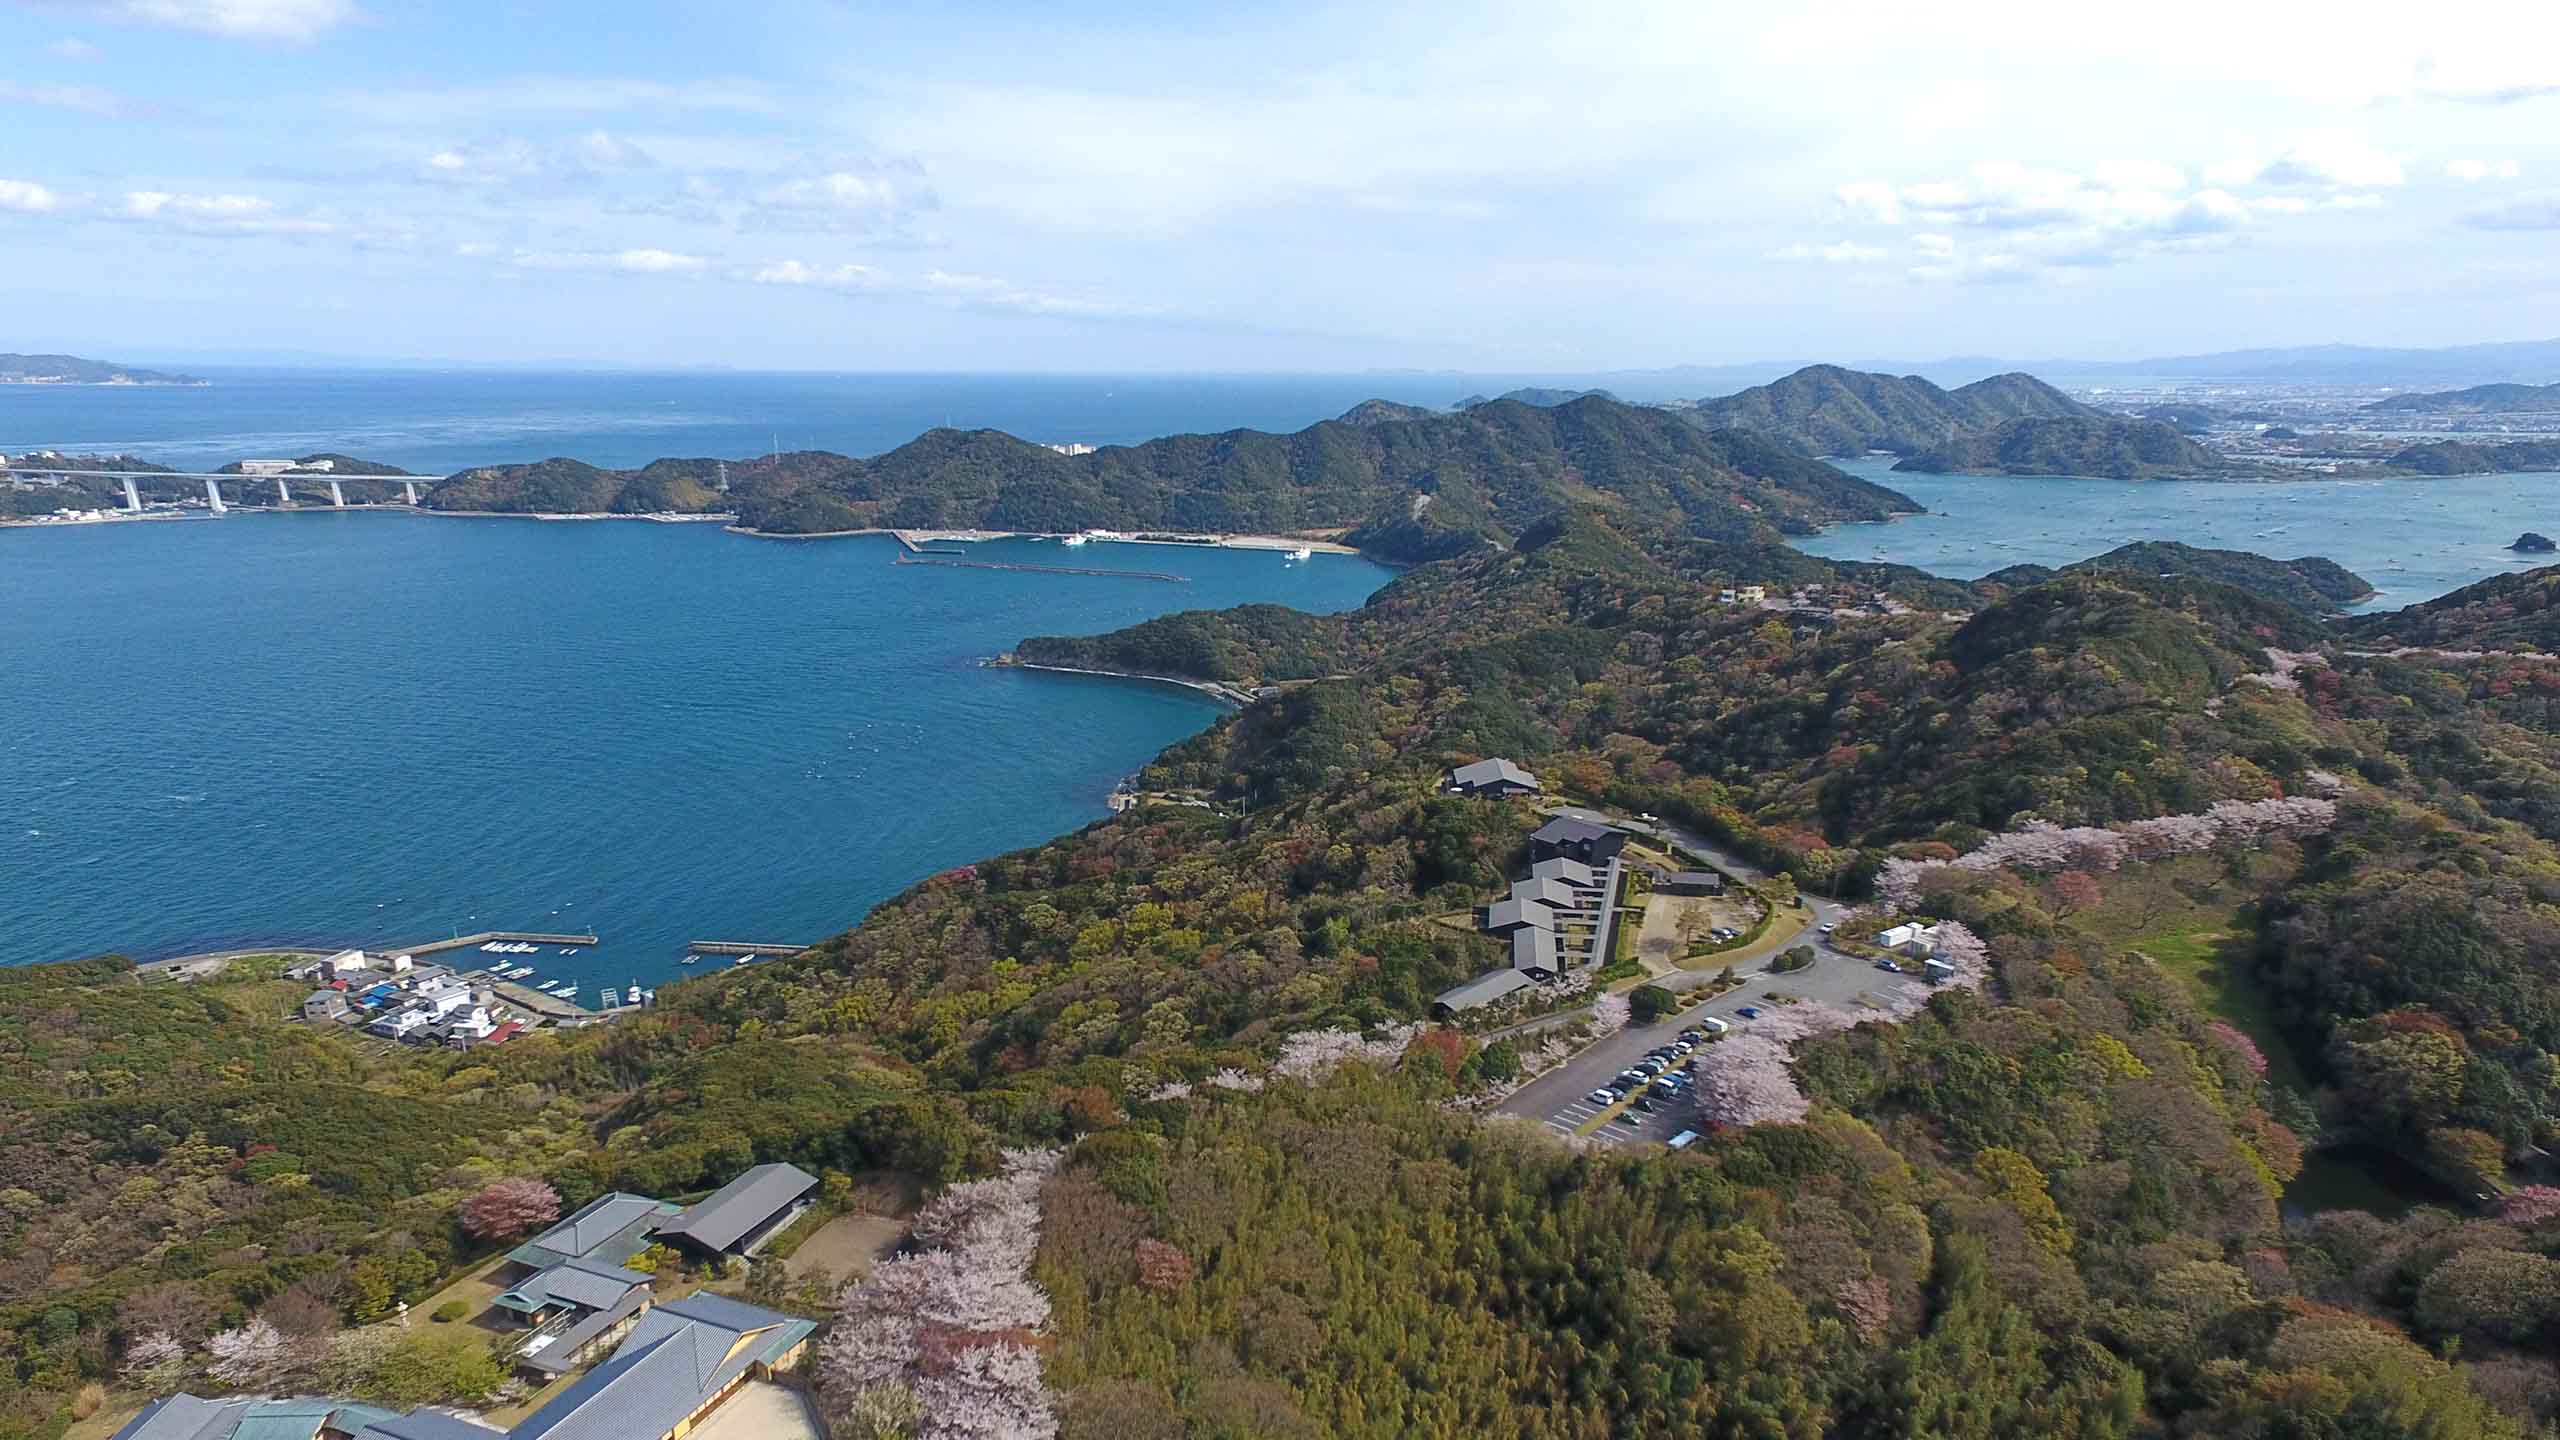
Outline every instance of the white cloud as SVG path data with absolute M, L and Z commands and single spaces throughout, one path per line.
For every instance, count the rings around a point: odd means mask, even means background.
M 1957 245 L 1954 237 L 1945 233 L 1919 232 L 1910 237 L 1914 250 L 1924 257 L 1951 257 L 1956 253 Z
M 363 16 L 352 0 L 55 0 L 59 4 L 117 21 L 163 26 L 229 37 L 304 43 Z
M 527 184 L 565 184 L 586 182 L 608 173 L 643 169 L 655 164 L 650 155 L 636 143 L 601 128 L 564 143 L 538 145 L 521 139 L 505 138 L 482 143 L 446 146 L 428 153 L 418 163 L 417 176 L 434 183 L 485 187 Z
M 735 272 L 733 278 L 756 284 L 802 286 L 851 291 L 884 289 L 885 279 L 882 273 L 869 267 L 849 263 L 833 266 L 814 266 L 795 259 L 786 259 Z
M 2517 161 L 2510 159 L 2496 161 L 2468 158 L 2459 158 L 2448 162 L 2446 169 L 2447 177 L 2464 182 L 2476 182 L 2492 179 L 2515 179 L 2522 173 Z
M 61 197 L 47 187 L 33 182 L 11 179 L 0 179 L 0 211 L 28 214 L 44 214 L 56 212 L 63 204 Z
M 1817 261 L 1833 264 L 1863 263 L 1883 259 L 1888 252 L 1881 247 L 1846 240 L 1824 245 L 1799 242 L 1770 253 L 1770 258 L 1791 261 Z
M 2259 184 L 2368 188 L 2397 186 L 2405 182 L 2405 172 L 2398 158 L 2342 131 L 2306 137 L 2257 171 L 2252 178 Z
M 702 257 L 653 248 L 632 248 L 615 251 L 515 251 L 506 262 L 518 269 L 616 271 L 649 274 L 675 274 L 699 272 L 708 264 Z
M 920 167 L 912 164 L 839 161 L 814 172 L 779 180 L 757 190 L 738 216 L 742 229 L 882 234 L 898 230 L 918 213 L 936 208 L 937 200 Z
M 264 197 L 232 193 L 196 194 L 149 190 L 126 191 L 109 218 L 164 225 L 195 234 L 240 236 L 259 235 L 313 235 L 334 232 L 340 227 L 322 217 L 286 212 Z
M 1105 295 L 1046 292 L 1018 285 L 1000 277 L 935 269 L 905 275 L 856 264 L 814 265 L 791 258 L 733 270 L 730 277 L 746 283 L 821 288 L 845 293 L 909 295 L 967 307 L 1060 317 L 1111 318 L 1161 314 L 1161 310 Z
M 76 37 L 64 37 L 48 44 L 45 48 L 47 54 L 57 59 L 76 61 L 86 61 L 98 58 L 101 52 L 95 45 Z
M 2471 210 L 2462 217 L 2464 223 L 2475 228 L 2499 231 L 2535 231 L 2560 230 L 2560 190 L 2544 190 L 2521 195 Z

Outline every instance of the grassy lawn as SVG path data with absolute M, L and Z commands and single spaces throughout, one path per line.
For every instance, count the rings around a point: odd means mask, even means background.
M 2232 1024 L 2257 1044 L 2268 1060 L 2269 1081 L 2308 1094 L 2309 1083 L 2275 1023 L 2272 1007 L 2250 964 L 2255 935 L 2241 916 L 2247 893 L 2224 881 L 2217 862 L 2199 859 L 2127 869 L 2106 878 L 2110 890 L 2106 901 L 2073 919 L 2075 930 L 2115 950 L 2141 952 L 2180 981 L 2203 1011 Z

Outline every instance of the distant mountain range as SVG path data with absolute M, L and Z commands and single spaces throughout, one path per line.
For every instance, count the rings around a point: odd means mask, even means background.
M 2368 411 L 2443 415 L 2560 412 L 2560 383 L 2539 386 L 2513 383 L 2497 383 L 2450 391 L 2398 395 L 2364 406 Z
M 1512 389 L 1492 398 L 1479 394 L 1463 398 L 1450 408 L 1463 410 L 1489 403 L 1494 399 L 1515 401 L 1533 406 L 1552 407 L 1578 399 L 1594 397 L 1615 401 L 1619 398 L 1606 389 L 1574 389 L 1532 386 Z
M 1730 395 L 1698 400 L 1692 413 L 1708 427 L 1754 429 L 1816 455 L 1856 455 L 1878 449 L 1909 456 L 1944 444 L 1957 435 L 2022 418 L 2097 418 L 2100 413 L 2025 373 L 2000 374 L 1950 391 L 1916 375 L 1896 376 L 1818 364 Z
M 208 383 L 200 378 L 66 355 L 0 353 L 0 384 L 173 385 L 202 385 Z

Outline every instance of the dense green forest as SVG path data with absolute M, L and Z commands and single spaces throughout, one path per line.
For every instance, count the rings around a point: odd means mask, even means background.
M 2162 421 L 2117 417 L 2071 416 L 2023 418 L 1942 440 L 1898 463 L 1895 469 L 1922 473 L 2092 477 L 2126 480 L 2263 478 L 2257 467 L 2231 461 Z
M 1004 1146 L 1065 1147 L 1040 1196 L 1045 1365 L 1070 1435 L 2517 1436 L 2546 1433 L 2560 1406 L 2560 1201 L 2543 1167 L 2560 1125 L 2560 666 L 2528 650 L 2560 570 L 2495 580 L 2394 618 L 2322 620 L 2275 573 L 2327 600 L 2354 578 L 2302 562 L 2197 561 L 2195 551 L 1970 585 L 1768 546 L 1763 525 L 1865 493 L 1771 445 L 1584 400 L 1255 440 L 1347 449 L 1373 480 L 1385 454 L 1443 455 L 1431 493 L 1488 527 L 1342 616 L 1193 612 L 1101 637 L 1025 639 L 1024 657 L 1282 686 L 1156 759 L 1142 784 L 1205 804 L 1144 806 L 1043 845 L 930 877 L 802 956 L 669 985 L 649 1012 L 471 1054 L 390 1053 L 286 1022 L 296 992 L 265 974 L 148 988 L 116 960 L 0 974 L 0 1435 L 55 1435 L 87 1386 L 123 1387 L 146 1324 L 360 1326 L 487 1253 L 455 1221 L 460 1198 L 497 1175 L 541 1176 L 570 1204 L 610 1188 L 692 1193 L 762 1159 L 947 1181 L 989 1173 Z M 1491 754 L 1529 761 L 1556 794 L 1691 823 L 1812 891 L 1861 898 L 1887 860 L 1918 866 L 1911 913 L 1960 921 L 1989 944 L 1990 984 L 1799 1046 L 1805 1118 L 1721 1132 L 1688 1151 L 1592 1155 L 1455 1104 L 1518 1065 L 1515 1047 L 1424 1028 L 1405 1052 L 1303 1083 L 1273 1073 L 1290 1035 L 1415 1022 L 1438 991 L 1497 962 L 1490 942 L 1444 920 L 1496 895 L 1541 816 L 1530 805 L 1439 794 L 1444 767 Z M 2324 831 L 2138 863 L 1964 869 L 1942 863 L 2038 825 L 2106 827 L 2309 795 L 2337 797 Z M 2384 1151 L 2433 1179 L 2440 1204 L 2278 1220 L 2306 1150 Z M 893 468 L 965 486 L 1019 460 L 987 437 L 946 435 Z M 877 471 L 790 455 L 803 495 L 840 496 Z M 1077 466 L 1085 477 L 1185 474 L 1172 451 Z M 562 464 L 538 480 L 546 496 L 624 481 Z M 664 462 L 651 484 L 700 487 L 695 462 Z M 1745 584 L 1768 585 L 1787 609 L 1722 602 Z
M 2111 570 L 2162 577 L 2195 577 L 2232 585 L 2314 614 L 2330 613 L 2373 596 L 2374 588 L 2366 579 L 2323 557 L 2311 556 L 2279 561 L 2247 552 L 2213 549 L 2172 542 L 2136 541 L 2057 570 L 2035 565 L 2012 566 L 1984 576 L 1985 581 L 2014 588 L 2038 584 L 2064 571 Z
M 636 471 L 604 471 L 568 459 L 466 472 L 438 485 L 427 502 L 440 510 L 624 511 L 734 509 L 747 527 L 784 534 L 872 528 L 981 527 L 1046 533 L 1095 528 L 1218 533 L 1348 531 L 1353 542 L 1389 558 L 1422 561 L 1509 539 L 1561 505 L 1591 504 L 1629 512 L 1636 523 L 1731 539 L 1761 538 L 1845 519 L 1879 519 L 1917 509 L 1907 499 L 1744 433 L 1706 430 L 1677 414 L 1590 396 L 1548 408 L 1499 399 L 1451 415 L 1372 405 L 1286 436 L 1247 430 L 1170 437 L 1071 456 L 994 431 L 937 430 L 868 461 L 810 451 L 728 463 L 728 496 L 709 490 L 716 466 L 709 460 L 665 460 Z

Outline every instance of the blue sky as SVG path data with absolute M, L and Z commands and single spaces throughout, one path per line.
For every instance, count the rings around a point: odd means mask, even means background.
M 2131 10 L 1986 0 L 1956 8 L 1887 3 L 1315 6 L 483 3 L 451 0 L 0 0 L 0 263 L 11 278 L 4 349 L 64 349 L 125 359 L 222 351 L 858 369 L 1453 369 L 1551 371 L 1811 358 L 2126 357 L 2275 343 L 2451 344 L 2560 334 L 2560 6 L 2505 0 L 2383 5 L 2160 1 Z

